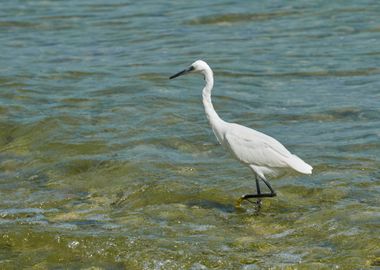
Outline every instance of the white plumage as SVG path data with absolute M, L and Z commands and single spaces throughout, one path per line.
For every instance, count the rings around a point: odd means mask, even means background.
M 280 168 L 284 168 L 289 167 L 301 173 L 307 174 L 311 174 L 312 170 L 311 166 L 307 164 L 295 155 L 291 154 L 282 144 L 273 138 L 260 132 L 248 128 L 237 124 L 228 124 L 231 128 L 227 127 L 225 132 L 224 139 L 225 139 L 221 144 L 231 151 L 234 156 L 240 161 L 246 164 L 249 164 L 254 171 L 262 177 L 265 177 L 265 174 L 276 174 L 276 171 Z
M 170 77 L 171 79 L 190 72 L 199 72 L 203 74 L 206 82 L 202 92 L 204 106 L 206 115 L 217 139 L 225 148 L 231 152 L 236 159 L 250 167 L 255 174 L 258 194 L 252 195 L 246 195 L 241 198 L 246 199 L 254 197 L 263 197 L 276 195 L 266 179 L 265 175 L 276 174 L 280 169 L 289 168 L 304 174 L 312 174 L 312 167 L 297 156 L 291 153 L 279 142 L 275 139 L 263 133 L 235 123 L 229 123 L 221 119 L 215 111 L 211 101 L 211 91 L 213 87 L 213 72 L 206 62 L 198 60 L 188 68 Z M 264 181 L 272 193 L 270 194 L 261 194 L 258 182 L 258 178 Z

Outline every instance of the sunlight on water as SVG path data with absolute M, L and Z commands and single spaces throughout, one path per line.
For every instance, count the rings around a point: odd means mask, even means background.
M 239 1 L 171 3 L 160 1 L 126 3 L 98 1 L 39 1 L 35 2 L 11 1 L 2 4 L 0 28 L 2 58 L 0 68 L 0 269 L 9 269 L 265 269 L 374 269 L 380 266 L 380 233 L 379 144 L 380 54 L 380 5 L 374 1 L 318 2 L 243 2 Z M 312 176 L 287 173 L 270 181 L 279 196 L 264 200 L 261 212 L 247 202 L 240 208 L 235 207 L 236 199 L 255 188 L 252 172 L 230 157 L 217 143 L 204 115 L 201 99 L 202 77 L 193 76 L 170 82 L 167 77 L 198 59 L 205 59 L 215 72 L 214 106 L 223 119 L 255 128 L 276 138 L 315 168 Z

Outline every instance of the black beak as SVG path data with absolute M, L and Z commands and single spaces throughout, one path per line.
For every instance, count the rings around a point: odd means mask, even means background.
M 194 68 L 195 67 L 191 66 L 190 67 L 179 72 L 175 74 L 170 77 L 169 78 L 169 79 L 173 79 L 177 77 L 188 73 L 192 71 Z

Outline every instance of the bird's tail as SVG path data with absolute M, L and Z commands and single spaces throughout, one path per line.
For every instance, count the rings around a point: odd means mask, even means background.
M 288 165 L 298 172 L 305 174 L 312 174 L 312 167 L 297 156 L 296 155 L 292 155 L 292 158 L 289 159 Z

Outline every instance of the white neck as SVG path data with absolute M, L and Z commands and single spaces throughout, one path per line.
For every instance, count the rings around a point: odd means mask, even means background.
M 206 115 L 211 125 L 213 126 L 217 122 L 222 120 L 220 118 L 214 109 L 211 99 L 211 92 L 214 82 L 212 69 L 207 66 L 207 68 L 206 69 L 202 71 L 206 84 L 202 91 L 203 103 Z

